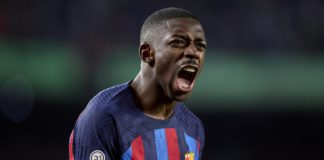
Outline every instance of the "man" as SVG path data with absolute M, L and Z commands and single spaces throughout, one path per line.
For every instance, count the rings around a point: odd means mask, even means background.
M 155 12 L 145 20 L 141 30 L 139 52 L 141 60 L 141 68 L 137 76 L 132 81 L 109 88 L 101 92 L 92 99 L 86 108 L 79 117 L 70 137 L 70 160 L 115 160 L 119 159 L 126 160 L 197 160 L 201 158 L 204 145 L 204 130 L 201 121 L 190 111 L 185 106 L 181 101 L 187 99 L 190 95 L 198 75 L 202 68 L 206 45 L 206 41 L 203 28 L 195 16 L 188 11 L 178 8 L 167 8 Z

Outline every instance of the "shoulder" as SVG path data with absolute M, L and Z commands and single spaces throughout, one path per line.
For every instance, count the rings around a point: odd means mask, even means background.
M 179 103 L 177 107 L 176 113 L 177 117 L 181 124 L 185 129 L 187 133 L 188 134 L 201 140 L 204 140 L 204 127 L 202 121 L 190 110 L 182 103 Z M 201 138 L 198 138 L 199 137 Z
M 104 90 L 100 92 L 90 100 L 86 107 L 80 115 L 77 121 L 78 126 L 79 125 L 90 125 L 94 127 L 99 127 L 105 124 L 113 123 L 113 117 L 112 115 L 118 110 L 119 106 L 114 103 L 113 99 L 114 99 L 118 98 L 121 93 L 128 88 L 128 83 L 124 83 L 119 85 L 113 86 Z
M 128 83 L 124 83 L 122 84 L 116 85 L 106 89 L 100 92 L 90 100 L 87 106 L 87 107 L 104 105 L 105 103 L 109 103 L 112 99 L 118 97 L 118 95 L 128 88 L 129 86 L 129 84 Z
M 120 105 L 116 103 L 117 98 L 122 100 L 124 96 L 128 94 L 128 92 L 125 92 L 129 86 L 127 82 L 123 84 L 117 85 L 104 90 L 99 93 L 91 99 L 87 106 L 80 115 L 74 127 L 73 136 L 73 144 L 74 152 L 76 159 L 81 159 L 88 158 L 92 151 L 97 150 L 102 150 L 107 157 L 116 157 L 119 152 L 119 142 L 117 130 L 116 121 L 114 113 L 118 111 L 120 107 Z
M 106 89 L 100 92 L 96 95 L 90 100 L 82 114 L 88 114 L 92 112 L 114 112 L 117 108 L 118 107 L 114 104 L 113 99 L 120 98 L 122 97 L 118 96 L 129 87 L 128 83 L 124 83 L 122 84 L 116 85 Z
M 199 126 L 203 127 L 201 126 L 203 125 L 200 119 L 190 110 L 182 103 L 179 103 L 177 107 L 177 118 L 181 120 L 183 124 L 184 123 L 187 127 L 187 125 L 194 125 Z

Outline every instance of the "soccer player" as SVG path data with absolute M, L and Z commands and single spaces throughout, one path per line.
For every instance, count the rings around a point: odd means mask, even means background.
M 154 13 L 147 18 L 144 23 L 141 30 L 139 52 L 141 63 L 141 68 L 137 76 L 129 82 L 111 87 L 97 94 L 89 103 L 85 109 L 80 115 L 70 136 L 69 153 L 70 160 L 157 160 L 196 160 L 201 159 L 204 143 L 204 130 L 201 121 L 181 102 L 189 97 L 194 86 L 197 77 L 203 66 L 206 43 L 203 27 L 195 16 L 190 12 L 186 10 L 172 7 L 159 10 Z

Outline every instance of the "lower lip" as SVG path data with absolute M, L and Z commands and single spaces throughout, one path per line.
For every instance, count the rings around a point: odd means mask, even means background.
M 178 78 L 177 76 L 176 84 L 177 82 L 177 86 L 180 92 L 190 92 L 193 88 L 195 80 L 194 80 L 190 83 L 191 82 L 187 82 L 189 81 L 182 78 Z

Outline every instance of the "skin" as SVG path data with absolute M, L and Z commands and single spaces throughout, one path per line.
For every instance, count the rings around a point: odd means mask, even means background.
M 180 87 L 177 82 L 179 71 L 185 66 L 195 64 L 198 70 L 198 72 L 195 79 L 196 79 L 203 66 L 206 46 L 206 40 L 202 26 L 198 21 L 190 18 L 174 18 L 166 21 L 164 25 L 146 34 L 146 40 L 142 41 L 139 48 L 139 52 L 141 60 L 141 70 L 132 82 L 131 86 L 135 101 L 137 105 L 146 115 L 156 119 L 166 120 L 172 116 L 174 107 L 176 106 L 177 101 L 182 101 L 186 99 L 190 96 L 192 90 L 190 89 L 185 90 Z

